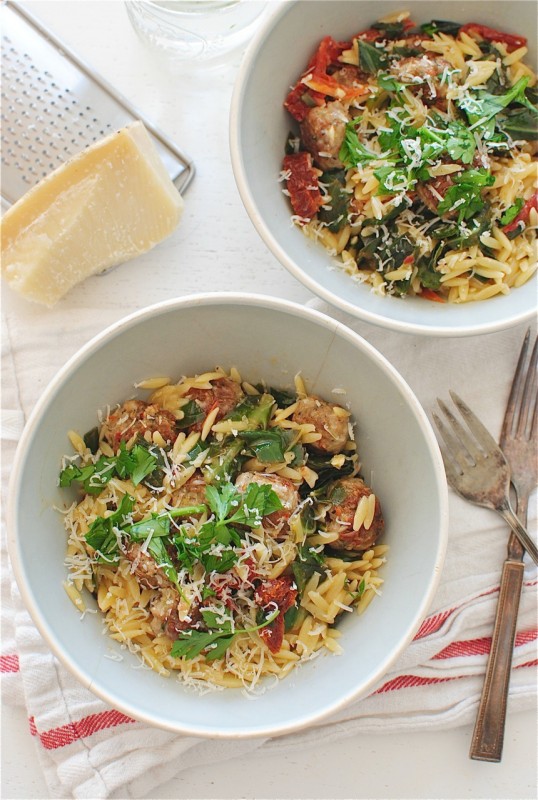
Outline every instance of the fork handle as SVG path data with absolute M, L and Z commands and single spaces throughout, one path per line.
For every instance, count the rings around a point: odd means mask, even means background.
M 486 674 L 469 754 L 470 759 L 496 762 L 501 760 L 512 658 L 524 569 L 523 561 L 506 560 L 503 567 L 495 622 L 490 653 L 487 665 Z
M 534 562 L 538 566 L 538 548 L 528 534 L 525 528 L 515 514 L 508 500 L 496 509 L 510 526 L 520 542 Z

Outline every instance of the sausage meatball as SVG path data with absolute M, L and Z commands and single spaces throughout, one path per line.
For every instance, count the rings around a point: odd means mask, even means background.
M 264 517 L 263 524 L 264 529 L 269 535 L 278 540 L 286 537 L 289 531 L 288 520 L 297 507 L 299 500 L 298 490 L 292 482 L 278 475 L 252 472 L 242 472 L 237 478 L 235 484 L 237 489 L 243 494 L 251 483 L 270 485 L 282 504 L 282 508 Z
M 200 605 L 197 601 L 186 611 L 180 609 L 184 602 L 175 588 L 165 588 L 150 602 L 150 609 L 152 616 L 151 625 L 153 632 L 157 635 L 163 631 L 171 639 L 175 640 L 180 632 L 201 627 L 203 620 Z
M 343 166 L 339 158 L 339 152 L 345 136 L 346 123 L 351 119 L 348 112 L 340 101 L 333 101 L 324 106 L 314 107 L 309 111 L 306 117 L 300 125 L 300 131 L 303 145 L 312 155 L 315 163 L 322 171 Z
M 331 542 L 331 547 L 338 549 L 362 551 L 372 547 L 384 529 L 384 522 L 378 497 L 375 498 L 375 509 L 373 518 L 368 528 L 361 524 L 358 530 L 354 529 L 353 524 L 356 511 L 360 500 L 373 494 L 370 488 L 359 477 L 348 477 L 335 482 L 332 487 L 329 496 L 334 496 L 334 503 L 327 513 L 327 521 L 325 527 L 327 531 L 339 534 L 338 540 Z
M 309 446 L 321 453 L 335 454 L 341 452 L 348 441 L 349 435 L 348 423 L 349 417 L 347 410 L 336 404 L 331 404 L 315 396 L 309 396 L 298 401 L 297 407 L 292 416 L 293 421 L 299 424 L 313 424 L 316 433 L 321 434 L 321 438 Z
M 139 400 L 129 400 L 109 415 L 103 427 L 103 438 L 114 450 L 118 449 L 121 441 L 128 441 L 134 436 L 139 436 L 153 442 L 153 435 L 156 431 L 167 444 L 172 444 L 177 437 L 176 420 L 172 413 L 154 404 L 150 404 Z
M 417 195 L 427 208 L 434 214 L 438 214 L 438 208 L 439 204 L 444 198 L 448 190 L 453 184 L 453 179 L 450 174 L 438 176 L 424 182 L 418 182 L 416 188 Z M 442 217 L 448 219 L 453 217 L 457 214 L 457 210 L 449 210 L 443 213 Z
M 200 471 L 196 471 L 191 478 L 173 493 L 171 503 L 175 507 L 181 507 L 195 505 L 199 505 L 207 502 L 205 490 L 206 484 L 204 477 Z
M 428 104 L 444 108 L 448 84 L 441 80 L 446 69 L 451 69 L 451 64 L 440 56 L 428 52 L 422 55 L 399 59 L 391 65 L 390 71 L 399 81 L 421 91 L 423 101 Z
M 235 381 L 224 377 L 224 378 L 213 381 L 210 389 L 191 388 L 184 396 L 191 400 L 194 400 L 206 416 L 218 405 L 219 410 L 216 418 L 217 422 L 231 412 L 244 396 L 241 386 Z M 202 429 L 203 425 L 203 420 L 191 426 L 191 430 L 198 431 Z
M 124 552 L 125 557 L 132 563 L 131 571 L 137 579 L 140 585 L 145 588 L 156 589 L 171 588 L 172 584 L 166 576 L 153 557 L 149 554 L 142 550 L 142 546 L 135 542 L 129 542 Z

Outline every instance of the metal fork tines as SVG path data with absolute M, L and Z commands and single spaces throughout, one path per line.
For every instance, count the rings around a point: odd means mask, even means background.
M 486 428 L 458 395 L 451 391 L 450 395 L 467 427 L 465 427 L 443 401 L 438 399 L 439 406 L 444 414 L 448 425 L 435 412 L 432 416 L 447 447 L 441 449 L 448 482 L 459 495 L 476 504 L 495 510 L 505 519 L 533 560 L 538 565 L 538 549 L 515 514 L 510 503 L 509 490 L 511 475 L 510 468 L 502 451 Z
M 524 569 L 523 560 L 524 550 L 515 535 L 511 533 L 508 540 L 507 557 L 503 565 L 490 652 L 469 753 L 471 759 L 494 762 L 499 762 L 502 756 L 512 660 Z M 511 481 L 515 491 L 518 517 L 526 524 L 529 498 L 538 481 L 538 337 L 535 341 L 532 353 L 528 360 L 530 330 L 528 330 L 523 342 L 508 401 L 501 433 L 500 445 L 511 467 Z

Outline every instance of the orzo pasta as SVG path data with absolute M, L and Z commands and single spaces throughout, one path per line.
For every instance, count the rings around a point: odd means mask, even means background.
M 526 282 L 536 271 L 536 227 L 538 220 L 538 171 L 535 157 L 538 134 L 536 74 L 524 61 L 527 51 L 525 37 L 493 30 L 483 25 L 435 21 L 416 27 L 406 11 L 386 17 L 345 42 L 325 37 L 283 104 L 299 125 L 289 136 L 281 176 L 293 210 L 293 220 L 307 236 L 320 242 L 355 281 L 369 283 L 373 292 L 398 296 L 413 295 L 436 301 L 460 303 L 504 294 Z
M 99 425 L 84 435 L 68 434 L 76 455 L 64 457 L 59 486 L 75 486 L 80 495 L 64 515 L 68 535 L 66 592 L 79 610 L 84 611 L 84 589 L 94 594 L 111 636 L 141 656 L 147 664 L 165 676 L 174 670 L 189 685 L 254 688 L 263 676 L 284 677 L 294 666 L 325 648 L 339 654 L 337 622 L 344 615 L 364 610 L 383 584 L 378 572 L 388 548 L 377 541 L 385 528 L 379 500 L 362 479 L 350 413 L 344 406 L 309 394 L 299 374 L 292 393 L 244 382 L 235 367 L 228 375 L 221 369 L 173 382 L 158 377 L 136 385 L 151 392 L 147 400 L 129 400 L 100 419 Z

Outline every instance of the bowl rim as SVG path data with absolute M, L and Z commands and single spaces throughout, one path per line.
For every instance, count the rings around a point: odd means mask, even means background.
M 448 491 L 441 454 L 433 429 L 423 408 L 409 385 L 387 358 L 365 339 L 344 324 L 315 309 L 267 295 L 233 292 L 210 292 L 162 301 L 127 315 L 101 331 L 80 348 L 56 373 L 40 396 L 31 412 L 20 439 L 14 458 L 8 492 L 6 518 L 8 553 L 23 603 L 50 650 L 82 685 L 112 707 L 138 721 L 177 733 L 221 739 L 239 739 L 286 734 L 303 729 L 338 711 L 359 696 L 363 697 L 387 672 L 412 639 L 426 615 L 440 581 L 448 542 Z M 369 355 L 399 388 L 419 425 L 431 458 L 439 500 L 439 525 L 436 558 L 426 590 L 404 635 L 387 654 L 373 676 L 327 707 L 321 709 L 295 712 L 289 722 L 239 730 L 222 728 L 216 730 L 205 724 L 188 724 L 163 722 L 157 714 L 138 710 L 135 705 L 120 701 L 99 682 L 95 683 L 91 674 L 58 641 L 54 630 L 36 603 L 25 575 L 25 566 L 19 547 L 18 522 L 18 502 L 23 489 L 21 479 L 29 452 L 28 445 L 42 421 L 42 416 L 57 393 L 74 371 L 111 339 L 116 337 L 143 321 L 171 311 L 205 305 L 238 305 L 264 308 L 290 314 L 322 326 L 358 346 Z
M 532 307 L 524 312 L 515 311 L 509 316 L 487 322 L 470 323 L 458 328 L 453 323 L 434 325 L 417 322 L 399 320 L 364 308 L 360 305 L 348 301 L 314 279 L 291 258 L 270 231 L 258 210 L 256 202 L 248 184 L 241 144 L 241 117 L 247 85 L 260 48 L 272 30 L 281 20 L 301 0 L 288 0 L 272 10 L 262 22 L 244 54 L 237 73 L 231 99 L 229 119 L 229 146 L 233 173 L 240 196 L 250 219 L 258 234 L 269 250 L 294 277 L 314 294 L 353 317 L 377 326 L 408 334 L 457 338 L 466 336 L 481 335 L 504 330 L 531 319 L 536 312 Z

